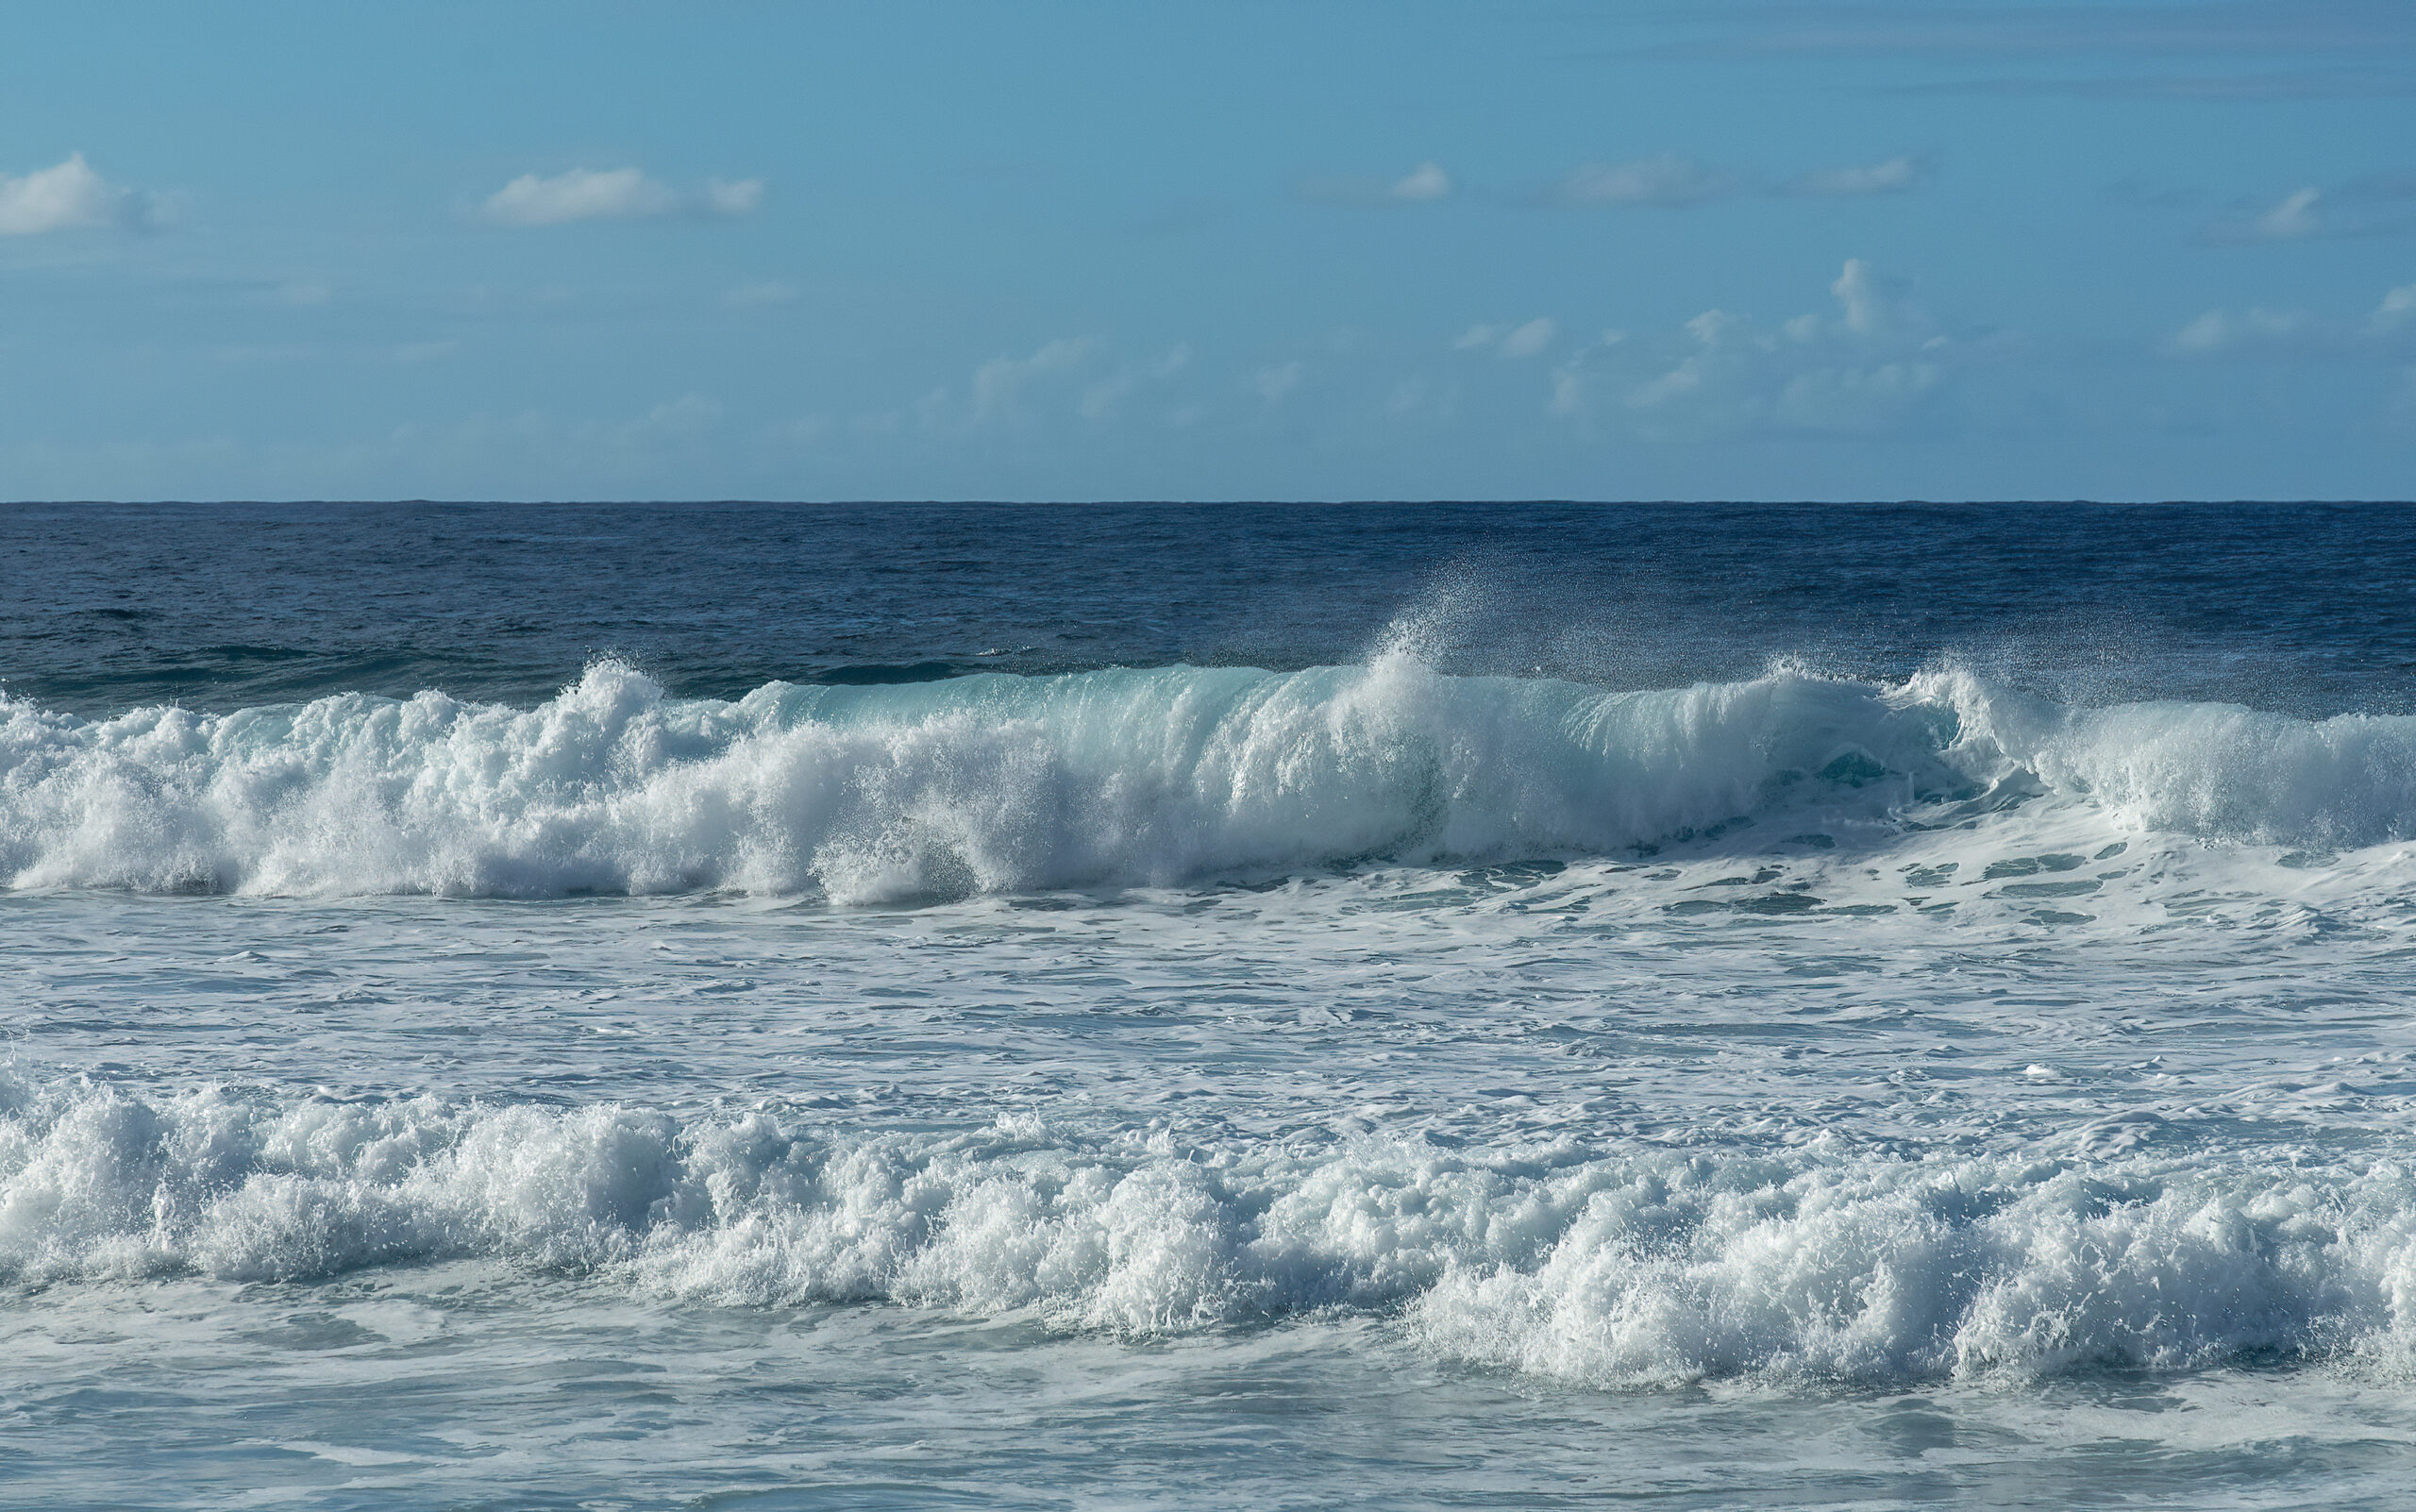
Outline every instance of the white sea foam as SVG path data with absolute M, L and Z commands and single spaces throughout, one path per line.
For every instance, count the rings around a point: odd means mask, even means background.
M 1837 1150 L 1755 1156 L 1663 1151 L 1618 1155 L 1546 1147 L 1485 1153 L 1387 1141 L 1308 1153 L 1268 1145 L 1177 1148 L 1162 1137 L 1082 1138 L 1028 1120 L 957 1135 L 815 1134 L 763 1112 L 682 1120 L 638 1109 L 267 1100 L 208 1088 L 152 1100 L 92 1086 L 37 1093 L 10 1085 L 0 1125 L 0 1272 L 18 1285 L 192 1273 L 238 1280 L 319 1278 L 362 1268 L 463 1256 L 584 1271 L 646 1293 L 746 1307 L 891 1301 L 987 1314 L 1030 1310 L 1057 1326 L 1148 1336 L 1348 1308 L 1396 1315 L 1444 1355 L 1605 1384 L 1647 1385 L 1741 1375 L 1892 1382 L 2101 1366 L 2160 1368 L 2357 1352 L 2404 1360 L 2416 1341 L 2416 1181 L 2402 1168 L 1915 1160 Z
M 1617 693 L 1547 679 L 1451 678 L 1397 652 L 1367 665 L 1284 673 L 1183 667 L 1034 679 L 991 676 L 887 689 L 767 686 L 736 702 L 670 700 L 642 674 L 607 663 L 533 711 L 464 704 L 432 692 L 401 702 L 353 695 L 215 716 L 154 706 L 97 723 L 0 702 L 0 875 L 18 888 L 75 886 L 296 895 L 412 893 L 525 896 L 731 888 L 859 901 L 1062 886 L 1143 884 L 1383 858 L 1418 862 L 1601 855 L 1753 817 L 1883 842 L 1906 820 L 1940 824 L 2038 792 L 2094 808 L 2107 823 L 2236 840 L 2348 847 L 2405 837 L 2416 822 L 2416 719 L 2351 716 L 2312 723 L 2235 707 L 2169 703 L 2071 710 L 1944 671 L 1883 687 L 1778 670 L 1752 681 Z

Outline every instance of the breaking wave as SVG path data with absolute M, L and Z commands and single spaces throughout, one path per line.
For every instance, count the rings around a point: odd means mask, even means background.
M 464 703 L 435 692 L 398 701 L 353 694 L 217 715 L 155 706 L 95 722 L 0 700 L 0 874 L 10 885 L 310 895 L 413 893 L 528 897 L 730 888 L 856 902 L 1067 886 L 1145 884 L 1367 861 L 1495 861 L 1600 854 L 1773 815 L 1880 842 L 1908 826 L 1948 824 L 2037 796 L 2090 806 L 2110 825 L 2241 841 L 2353 848 L 2416 832 L 2416 718 L 2354 715 L 2311 722 L 2237 706 L 2170 702 L 2070 709 L 1952 670 L 1875 685 L 1780 669 L 1750 681 L 1624 693 L 1547 679 L 1457 678 L 1392 653 L 1366 665 L 1284 673 L 1186 667 L 872 686 L 764 686 L 738 701 L 676 700 L 630 667 L 604 663 L 538 709 Z
M 1812 1150 L 1759 1157 L 1665 1151 L 1613 1157 L 1563 1146 L 1480 1154 L 1396 1140 L 1305 1153 L 1275 1146 L 1177 1147 L 1164 1136 L 1081 1137 L 1029 1119 L 957 1135 L 812 1134 L 763 1111 L 689 1120 L 612 1104 L 568 1110 L 414 1101 L 372 1105 L 249 1099 L 212 1087 L 150 1100 L 92 1085 L 37 1093 L 0 1086 L 0 1277 L 19 1285 L 191 1273 L 238 1281 L 313 1279 L 369 1267 L 465 1257 L 587 1273 L 644 1294 L 747 1308 L 886 1302 L 990 1314 L 1027 1311 L 1057 1326 L 1146 1336 L 1343 1310 L 1392 1315 L 1442 1356 L 1608 1385 L 1652 1386 L 1732 1377 L 1888 1382 L 2102 1368 L 2185 1369 L 2246 1359 L 2345 1357 L 2404 1364 L 2416 1341 L 2416 1177 L 2397 1165 L 2324 1168 L 2118 1161 L 1931 1160 Z

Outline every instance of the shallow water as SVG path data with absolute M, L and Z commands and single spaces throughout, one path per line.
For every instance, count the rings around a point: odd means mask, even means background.
M 53 562 L 50 594 L 98 597 L 143 552 L 176 562 L 113 650 L 33 605 L 1 627 L 11 700 L 1 707 L 0 1453 L 19 1500 L 54 1505 L 1425 1506 L 2393 1505 L 2416 1460 L 2416 737 L 2396 647 L 2416 540 L 2395 512 L 1717 512 L 1537 511 L 1441 512 L 473 511 L 159 512 L 0 512 L 13 558 Z M 1651 614 L 1522 590 L 1517 564 L 1551 558 L 1555 584 L 1678 582 Z M 638 544 L 632 519 L 690 579 L 597 594 Z M 432 539 L 467 614 L 448 620 L 404 561 Z M 384 672 L 316 607 L 408 650 Z M 1902 576 L 1961 539 L 1971 547 L 1919 595 Z M 842 540 L 805 575 L 776 546 Z M 1237 603 L 1263 549 L 1270 608 Z

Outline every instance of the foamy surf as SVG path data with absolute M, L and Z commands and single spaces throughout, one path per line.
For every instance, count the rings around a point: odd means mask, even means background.
M 235 1505 L 265 1487 L 344 1505 L 1147 1505 L 1920 1504 L 2397 1507 L 2416 1441 L 2416 1042 L 2408 1012 L 2416 829 L 2400 512 L 1116 511 L 995 512 L 375 509 L 25 513 L 0 723 L 0 1384 L 18 1501 Z
M 351 695 L 213 716 L 160 706 L 89 722 L 13 702 L 0 705 L 0 870 L 16 889 L 87 887 L 284 896 L 415 895 L 535 897 L 727 889 L 853 903 L 1073 887 L 1156 885 L 1380 861 L 1430 865 L 1616 855 L 1756 825 L 1753 845 L 1814 832 L 1878 856 L 1904 834 L 1983 819 L 2035 798 L 2085 808 L 2112 838 L 2146 831 L 2236 844 L 2354 848 L 2405 838 L 2416 817 L 2416 718 L 2350 715 L 2314 722 L 2227 705 L 2156 703 L 2071 709 L 1952 670 L 1871 684 L 1783 668 L 1743 682 L 1617 692 L 1551 679 L 1454 678 L 1397 652 L 1366 665 L 1286 672 L 1186 667 L 862 687 L 766 685 L 738 701 L 678 700 L 629 666 L 606 662 L 538 709 L 461 703 L 436 692 L 399 701 Z
M 2003 1371 L 2203 1368 L 2247 1360 L 2355 1359 L 2400 1369 L 2416 1350 L 2416 1177 L 2395 1161 L 2325 1167 L 2223 1160 L 1911 1159 L 1848 1150 L 1590 1152 L 1568 1144 L 1486 1151 L 1378 1139 L 1317 1152 L 1267 1145 L 1183 1146 L 1160 1133 L 1091 1138 L 1027 1117 L 964 1134 L 872 1135 L 811 1130 L 767 1111 L 681 1118 L 619 1104 L 566 1110 L 412 1101 L 368 1106 L 241 1097 L 214 1087 L 155 1099 L 98 1087 L 38 1094 L 17 1086 L 0 1121 L 0 1274 L 18 1286 L 194 1275 L 227 1281 L 321 1281 L 377 1268 L 471 1258 L 597 1278 L 639 1295 L 751 1309 L 878 1303 L 1035 1317 L 1056 1328 L 1149 1337 L 1360 1311 L 1389 1319 L 1441 1356 L 1623 1388 L 1738 1377 L 1902 1386 Z

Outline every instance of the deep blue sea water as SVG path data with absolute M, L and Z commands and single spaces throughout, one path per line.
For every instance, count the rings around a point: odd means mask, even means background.
M 0 1504 L 107 1507 L 2398 1507 L 2416 1470 L 2416 514 L 2387 507 L 457 506 L 0 506 Z

